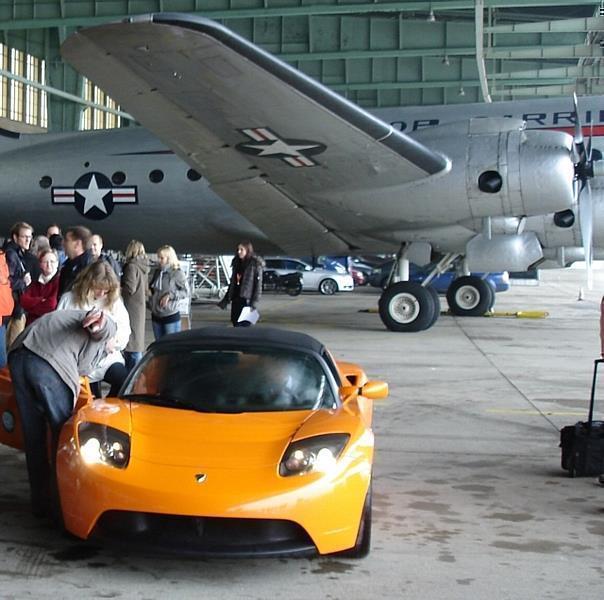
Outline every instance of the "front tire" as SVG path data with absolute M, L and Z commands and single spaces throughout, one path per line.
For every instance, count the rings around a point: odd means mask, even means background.
M 475 276 L 463 276 L 454 280 L 447 291 L 446 297 L 451 312 L 456 315 L 461 316 L 482 316 L 494 305 L 495 293 L 491 284 L 487 281 Z
M 382 294 L 379 301 L 379 314 L 385 326 L 391 331 L 404 332 L 414 332 L 428 329 L 435 321 L 435 312 L 437 308 L 431 291 L 414 282 L 405 281 L 396 283 L 388 287 Z
M 319 292 L 324 295 L 334 295 L 338 290 L 338 285 L 336 281 L 330 278 L 328 278 L 321 281 L 319 285 Z

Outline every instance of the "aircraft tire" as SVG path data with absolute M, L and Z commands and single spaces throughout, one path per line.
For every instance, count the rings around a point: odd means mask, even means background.
M 395 283 L 387 288 L 380 297 L 378 306 L 380 316 L 387 329 L 398 332 L 414 332 L 428 329 L 436 320 L 435 313 L 437 309 L 434 299 L 433 294 L 419 283 L 405 281 Z
M 446 296 L 450 311 L 454 314 L 460 316 L 482 316 L 493 306 L 495 299 L 495 292 L 492 285 L 487 281 L 475 276 L 464 276 L 455 279 L 448 289 Z
M 430 285 L 425 286 L 432 296 L 434 303 L 435 308 L 433 317 L 431 322 L 427 328 L 431 328 L 438 319 L 440 315 L 440 299 L 439 295 L 434 286 L 429 284 Z

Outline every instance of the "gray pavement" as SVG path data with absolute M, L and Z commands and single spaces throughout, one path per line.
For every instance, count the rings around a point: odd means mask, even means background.
M 594 291 L 586 291 L 584 301 L 576 300 L 583 284 L 581 271 L 543 273 L 540 286 L 519 286 L 498 296 L 497 309 L 506 312 L 546 310 L 547 319 L 441 317 L 433 329 L 417 334 L 394 334 L 384 330 L 377 314 L 358 311 L 375 307 L 378 293 L 367 289 L 334 297 L 305 294 L 297 298 L 266 294 L 261 306 L 264 323 L 307 332 L 324 341 L 337 357 L 363 364 L 370 377 L 389 381 L 392 395 L 376 405 L 373 545 L 370 557 L 357 561 L 338 558 L 298 559 L 197 560 L 114 554 L 106 548 L 90 547 L 61 536 L 48 524 L 36 520 L 28 513 L 26 472 L 22 455 L 0 446 L 0 598 L 125 598 L 364 599 L 372 597 L 415 599 L 601 599 L 604 570 L 604 490 L 591 478 L 570 479 L 560 468 L 559 428 L 586 416 L 593 359 L 599 355 L 599 302 L 604 289 L 604 273 L 596 272 Z M 194 307 L 193 326 L 226 322 L 228 314 L 206 303 Z M 602 387 L 599 419 L 604 415 L 604 381 Z

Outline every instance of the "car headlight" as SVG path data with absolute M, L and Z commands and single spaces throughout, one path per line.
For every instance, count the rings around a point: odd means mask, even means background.
M 313 472 L 326 472 L 334 466 L 350 437 L 350 434 L 328 434 L 292 442 L 287 449 L 280 464 L 279 471 L 280 475 L 285 476 L 295 475 Z
M 129 435 L 117 429 L 102 424 L 87 422 L 82 422 L 78 428 L 78 436 L 81 456 L 86 463 L 91 464 L 101 463 L 122 469 L 128 465 L 130 454 L 130 439 Z

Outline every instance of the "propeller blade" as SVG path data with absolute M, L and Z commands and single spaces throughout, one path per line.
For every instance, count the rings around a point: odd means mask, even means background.
M 579 214 L 580 222 L 580 227 L 584 252 L 584 256 L 586 272 L 587 287 L 590 291 L 593 287 L 592 256 L 593 230 L 593 206 L 591 188 L 588 180 L 580 192 Z
M 578 155 L 578 163 L 585 163 L 587 156 L 585 150 L 584 138 L 583 137 L 582 127 L 579 116 L 578 105 L 578 100 L 576 94 L 577 93 L 573 93 L 573 98 L 575 117 L 575 127 L 574 144 L 576 151 Z

